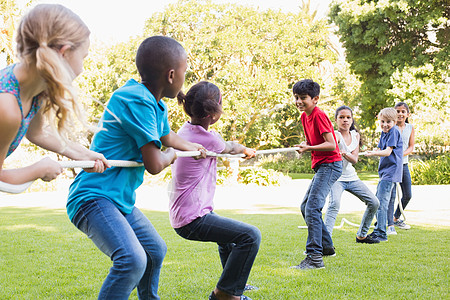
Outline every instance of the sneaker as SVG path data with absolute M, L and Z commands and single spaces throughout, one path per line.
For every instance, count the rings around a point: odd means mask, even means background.
M 259 288 L 255 286 L 247 284 L 246 283 L 244 290 L 245 291 L 254 291 L 259 290 Z
M 308 255 L 299 265 L 293 266 L 290 268 L 293 269 L 307 270 L 312 269 L 321 269 L 325 267 L 323 261 L 322 257 L 319 255 L 313 255 L 315 256 Z
M 397 221 L 394 221 L 394 226 L 400 228 L 398 229 L 402 229 L 407 230 L 411 228 L 411 226 L 407 224 L 402 220 L 398 219 Z
M 323 256 L 327 256 L 334 257 L 336 256 L 335 247 L 331 247 L 333 248 L 324 248 L 323 251 Z M 303 253 L 303 255 L 307 256 L 305 255 L 307 255 L 306 249 Z
M 383 238 L 378 236 L 373 232 L 371 234 L 367 235 L 367 237 L 366 238 L 370 236 L 373 239 L 375 239 L 381 242 L 387 242 L 388 240 L 387 238 Z
M 380 243 L 380 241 L 379 240 L 368 235 L 368 236 L 365 237 L 367 238 L 361 239 L 356 238 L 356 243 L 364 243 L 371 244 Z
M 394 226 L 388 226 L 387 235 L 397 235 L 397 233 Z

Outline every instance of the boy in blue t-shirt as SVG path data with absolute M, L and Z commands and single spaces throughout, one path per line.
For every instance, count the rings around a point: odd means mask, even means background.
M 178 94 L 183 84 L 187 67 L 187 55 L 182 46 L 170 37 L 154 36 L 142 41 L 136 56 L 136 65 L 142 79 L 140 83 L 132 79 L 113 93 L 100 122 L 102 129 L 93 138 L 91 149 L 102 154 L 108 159 L 143 162 L 143 167 L 126 168 L 114 167 L 107 169 L 103 174 L 80 172 L 70 187 L 67 205 L 67 212 L 72 223 L 92 240 L 100 250 L 111 258 L 113 265 L 100 290 L 98 299 L 128 299 L 133 289 L 137 287 L 139 299 L 160 299 L 157 293 L 160 270 L 167 250 L 166 245 L 149 220 L 135 206 L 135 191 L 142 183 L 145 170 L 155 175 L 175 161 L 176 155 L 173 149 L 169 148 L 163 152 L 160 149 L 162 145 L 185 151 L 206 151 L 201 145 L 186 141 L 173 132 L 169 126 L 167 108 L 162 97 L 174 98 Z
M 377 150 L 367 152 L 366 156 L 379 156 L 380 159 L 378 171 L 380 179 L 377 188 L 376 197 L 379 199 L 380 205 L 377 211 L 377 223 L 374 230 L 370 236 L 381 241 L 387 241 L 387 234 L 386 230 L 387 220 L 387 211 L 392 192 L 395 187 L 395 183 L 401 182 L 403 166 L 402 162 L 403 156 L 403 147 L 401 135 L 396 125 L 397 119 L 397 113 L 395 109 L 390 107 L 381 110 L 378 117 L 382 131 Z

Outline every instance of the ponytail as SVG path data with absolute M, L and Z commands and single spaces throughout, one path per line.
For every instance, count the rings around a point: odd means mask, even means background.
M 209 82 L 205 81 L 201 81 L 190 88 L 190 89 L 185 96 L 181 91 L 177 96 L 178 103 L 183 106 L 184 110 L 189 117 L 199 118 L 197 119 L 205 118 L 218 112 L 222 112 L 221 105 L 221 96 L 219 88 L 215 85 Z
M 40 76 L 46 81 L 47 89 L 40 95 L 40 99 L 43 103 L 44 116 L 48 119 L 50 126 L 56 128 L 63 142 L 67 142 L 73 131 L 74 121 L 72 114 L 87 127 L 85 119 L 78 105 L 76 92 L 72 84 L 74 76 L 72 69 L 59 52 L 63 46 L 70 46 L 72 52 L 89 40 L 90 31 L 85 24 L 75 13 L 61 5 L 53 4 L 39 4 L 23 17 L 18 27 L 16 40 L 17 44 L 17 53 L 22 62 L 30 67 L 35 67 Z

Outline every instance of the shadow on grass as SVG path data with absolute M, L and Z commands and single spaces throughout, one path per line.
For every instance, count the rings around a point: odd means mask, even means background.
M 270 213 L 259 213 L 249 214 L 236 211 L 217 211 L 220 215 L 233 218 L 257 226 L 264 237 L 248 283 L 258 286 L 259 290 L 245 293 L 253 299 L 387 299 L 392 298 L 417 299 L 449 299 L 449 271 L 448 246 L 450 239 L 450 228 L 414 226 L 411 230 L 398 232 L 398 236 L 389 236 L 389 242 L 373 245 L 355 244 L 356 227 L 346 225 L 341 229 L 336 229 L 332 235 L 338 256 L 324 258 L 326 268 L 321 270 L 303 271 L 293 270 L 288 267 L 298 264 L 303 258 L 308 230 L 296 228 L 304 223 L 300 213 L 276 213 L 276 208 L 266 208 Z M 2 299 L 95 299 L 103 281 L 111 265 L 110 259 L 100 252 L 90 240 L 70 223 L 64 211 L 33 208 L 9 208 L 0 208 L 0 282 Z M 167 212 L 144 211 L 145 215 L 150 219 L 167 244 L 168 250 L 161 273 L 159 293 L 162 299 L 206 299 L 220 277 L 221 267 L 216 244 L 188 241 L 178 236 L 170 226 Z M 338 215 L 338 222 L 343 217 L 359 225 L 361 214 Z M 22 230 L 7 230 L 15 226 L 22 226 Z M 48 227 L 55 229 L 50 231 L 39 230 Z M 135 291 L 129 299 L 137 299 Z

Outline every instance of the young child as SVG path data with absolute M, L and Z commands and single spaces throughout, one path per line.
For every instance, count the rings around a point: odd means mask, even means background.
M 172 166 L 172 190 L 169 194 L 170 200 L 170 221 L 177 234 L 186 239 L 207 242 L 214 242 L 218 244 L 220 257 L 223 268 L 222 274 L 214 290 L 208 299 L 233 299 L 250 300 L 250 298 L 242 295 L 260 244 L 261 236 L 259 229 L 254 226 L 228 218 L 222 217 L 213 212 L 213 201 L 216 185 L 216 157 L 208 157 L 203 160 L 195 160 L 191 158 L 179 158 Z M 255 150 L 247 148 L 237 143 L 229 141 L 225 142 L 219 134 L 212 130 L 208 131 L 209 126 L 218 121 L 222 113 L 222 98 L 219 88 L 211 83 L 204 81 L 193 85 L 186 95 L 179 94 L 178 100 L 191 120 L 183 125 L 178 132 L 179 135 L 189 141 L 201 144 L 208 150 L 216 153 L 245 154 L 247 159 L 255 156 Z
M 408 156 L 414 151 L 415 138 L 415 134 L 413 125 L 409 124 L 408 119 L 410 115 L 410 110 L 408 105 L 404 102 L 398 102 L 394 108 L 396 109 L 398 118 L 397 121 L 397 126 L 400 132 L 403 145 L 403 176 L 400 185 L 402 193 L 401 203 L 404 210 L 412 197 L 411 188 L 411 178 L 408 166 Z M 400 219 L 401 211 L 399 205 L 397 208 L 394 215 L 395 195 L 394 193 L 390 201 L 388 209 L 388 234 L 396 234 L 395 227 L 406 230 L 411 228 L 410 226 Z
M 326 114 L 316 106 L 319 99 L 320 89 L 319 84 L 309 79 L 305 79 L 296 83 L 293 88 L 293 92 L 297 108 L 302 112 L 301 119 L 306 139 L 301 144 L 295 146 L 300 147 L 299 154 L 311 150 L 312 167 L 316 173 L 313 178 L 301 205 L 301 211 L 306 223 L 308 227 L 308 235 L 306 245 L 306 253 L 307 257 L 298 265 L 291 268 L 306 270 L 324 268 L 322 255 L 335 255 L 332 239 L 322 219 L 322 209 L 332 186 L 342 173 L 342 158 L 340 154 L 332 123 Z
M 367 235 L 372 221 L 379 206 L 379 202 L 377 198 L 359 178 L 353 166 L 358 160 L 359 149 L 361 144 L 360 135 L 355 126 L 355 122 L 353 118 L 353 113 L 350 107 L 343 105 L 336 109 L 335 115 L 335 119 L 338 129 L 335 133 L 338 140 L 339 147 L 343 160 L 343 171 L 341 177 L 332 185 L 330 196 L 330 201 L 326 213 L 324 222 L 331 236 L 337 215 L 339 211 L 341 198 L 343 191 L 348 191 L 357 197 L 367 205 L 366 209 L 356 236 L 356 243 L 369 243 L 367 244 L 379 243 L 378 239 L 373 239 Z
M 402 140 L 398 129 L 396 125 L 397 119 L 397 113 L 395 109 L 391 107 L 380 110 L 378 117 L 382 131 L 377 150 L 371 151 L 367 151 L 367 156 L 379 156 L 380 159 L 378 171 L 379 175 L 379 181 L 376 194 L 380 204 L 376 214 L 377 219 L 377 223 L 374 230 L 369 236 L 380 241 L 387 241 L 387 234 L 386 230 L 387 218 L 387 210 L 391 196 L 395 190 L 395 183 L 402 181 L 402 170 L 403 166 L 402 162 L 403 152 Z
M 149 220 L 135 206 L 135 191 L 142 183 L 145 169 L 152 174 L 157 174 L 176 160 L 175 150 L 169 148 L 163 153 L 160 149 L 162 145 L 180 150 L 205 152 L 204 146 L 186 141 L 169 129 L 167 105 L 162 101 L 163 97 L 174 98 L 180 90 L 184 81 L 187 64 L 187 54 L 181 45 L 170 37 L 154 36 L 146 39 L 139 46 L 136 57 L 136 65 L 142 79 L 140 83 L 132 79 L 113 93 L 101 120 L 102 129 L 94 136 L 91 147 L 94 151 L 100 151 L 109 159 L 125 160 L 143 162 L 145 167 L 127 168 L 112 167 L 102 174 L 80 172 L 70 187 L 67 206 L 67 211 L 70 219 L 77 228 L 88 236 L 100 250 L 111 258 L 113 265 L 100 290 L 98 299 L 128 299 L 133 289 L 137 287 L 139 299 L 160 299 L 157 293 L 160 272 L 166 251 L 166 245 Z
M 16 41 L 17 45 L 17 52 L 20 62 L 6 67 L 0 71 L 0 181 L 12 184 L 20 184 L 40 178 L 45 181 L 54 180 L 62 171 L 61 166 L 49 158 L 45 158 L 32 165 L 12 170 L 6 170 L 2 168 L 5 160 L 18 146 L 25 135 L 27 139 L 36 145 L 75 160 L 92 160 L 97 161 L 92 169 L 85 169 L 90 172 L 102 172 L 109 164 L 102 154 L 91 151 L 84 147 L 69 140 L 67 134 L 71 129 L 69 125 L 74 114 L 82 120 L 81 115 L 77 114 L 77 101 L 72 82 L 74 78 L 82 72 L 83 61 L 88 53 L 90 31 L 80 18 L 70 10 L 63 6 L 52 4 L 42 4 L 36 6 L 23 17 L 17 29 Z M 47 126 L 57 123 L 55 128 Z M 48 124 L 44 123 L 45 118 L 49 119 Z

